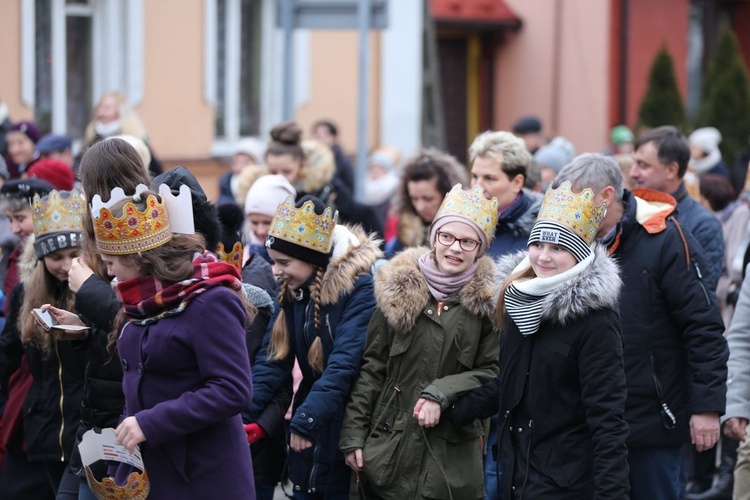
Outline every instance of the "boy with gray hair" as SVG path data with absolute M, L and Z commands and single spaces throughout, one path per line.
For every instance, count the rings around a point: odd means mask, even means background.
M 621 172 L 616 161 L 598 154 L 582 154 L 559 172 L 556 182 L 570 181 L 578 191 L 589 187 L 595 192 L 594 203 L 607 202 L 607 213 L 597 236 L 619 263 L 624 286 L 620 304 L 628 396 L 624 415 L 630 429 L 628 441 L 631 499 L 680 499 L 680 452 L 682 445 L 691 442 L 699 452 L 712 448 L 719 438 L 719 417 L 725 411 L 728 348 L 722 335 L 724 327 L 714 294 L 709 292 L 700 269 L 706 267 L 702 250 L 690 233 L 680 227 L 673 215 L 676 203 L 673 198 L 655 191 L 640 189 L 631 192 L 623 187 Z

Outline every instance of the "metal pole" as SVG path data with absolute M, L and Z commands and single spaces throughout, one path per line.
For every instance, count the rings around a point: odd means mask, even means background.
M 293 28 L 294 6 L 295 0 L 282 0 L 282 14 L 284 34 L 284 55 L 283 110 L 283 120 L 287 121 L 293 119 L 293 87 L 294 69 L 293 65 L 294 59 L 293 36 Z
M 362 200 L 364 195 L 367 166 L 367 127 L 368 111 L 367 107 L 368 99 L 369 55 L 369 30 L 371 23 L 371 0 L 358 0 L 358 26 L 360 42 L 359 47 L 359 77 L 358 122 L 358 141 L 357 162 L 355 174 L 355 193 L 357 199 Z

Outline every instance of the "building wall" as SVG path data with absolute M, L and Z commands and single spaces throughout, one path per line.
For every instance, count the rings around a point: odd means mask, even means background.
M 506 0 L 507 5 L 523 20 L 523 26 L 517 33 L 508 35 L 497 51 L 495 66 L 495 129 L 508 130 L 519 116 L 533 114 L 541 118 L 548 136 L 563 135 L 574 143 L 578 151 L 599 151 L 606 143 L 608 131 L 608 94 L 610 57 L 609 50 L 609 26 L 610 4 L 600 0 Z
M 359 34 L 353 30 L 321 30 L 310 32 L 309 100 L 295 108 L 295 118 L 308 136 L 313 123 L 320 119 L 330 119 L 338 125 L 340 138 L 344 150 L 348 153 L 352 153 L 356 150 L 358 137 L 359 59 Z M 380 95 L 379 75 L 380 69 L 380 34 L 373 31 L 369 38 L 369 89 L 367 101 L 368 105 L 368 149 L 379 145 Z
M 0 31 L 0 47 L 4 47 L 0 52 L 0 99 L 8 106 L 11 119 L 15 121 L 33 119 L 33 109 L 26 107 L 21 101 L 21 0 L 7 1 L 0 1 L 0 17 L 2 21 Z
M 181 159 L 204 158 L 209 156 L 214 133 L 214 111 L 204 100 L 203 79 L 204 62 L 203 45 L 204 19 L 203 2 L 178 0 L 145 1 L 144 99 L 136 109 L 149 129 L 151 142 L 155 152 L 162 159 L 174 158 Z

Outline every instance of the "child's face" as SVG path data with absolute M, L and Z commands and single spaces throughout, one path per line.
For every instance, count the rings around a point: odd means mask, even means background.
M 562 246 L 549 243 L 535 242 L 529 245 L 529 258 L 532 268 L 538 278 L 546 278 L 560 274 L 570 269 L 575 266 L 577 262 L 573 254 Z
M 57 279 L 61 281 L 64 281 L 68 279 L 68 275 L 73 259 L 78 257 L 80 253 L 80 248 L 74 247 L 53 252 L 43 257 L 44 264 L 48 271 Z
M 122 282 L 137 278 L 141 275 L 140 269 L 129 259 L 126 260 L 119 256 L 100 254 L 103 262 L 106 264 L 108 275 L 116 277 L 118 281 Z
M 5 213 L 9 220 L 12 232 L 18 237 L 21 242 L 24 242 L 29 235 L 33 233 L 33 225 L 32 212 L 30 207 L 25 207 L 18 211 Z
M 248 214 L 248 219 L 251 231 L 262 243 L 268 234 L 273 217 L 260 214 Z
M 286 284 L 291 291 L 296 291 L 310 279 L 315 271 L 315 266 L 306 262 L 289 256 L 276 250 L 268 248 L 269 256 L 274 260 L 273 269 L 273 273 L 277 280 Z

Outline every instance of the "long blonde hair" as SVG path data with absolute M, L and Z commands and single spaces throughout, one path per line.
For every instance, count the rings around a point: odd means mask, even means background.
M 18 319 L 17 326 L 21 334 L 22 344 L 30 344 L 48 353 L 52 344 L 51 335 L 40 326 L 31 313 L 31 310 L 44 304 L 48 303 L 58 308 L 67 310 L 75 313 L 74 302 L 74 295 L 67 286 L 60 286 L 60 281 L 48 271 L 43 259 L 39 259 L 35 264 L 30 276 L 24 285 L 24 298 Z
M 506 279 L 502 285 L 498 299 L 497 310 L 498 323 L 502 331 L 505 330 L 506 325 L 505 320 L 505 310 L 504 305 L 506 292 L 510 285 L 516 280 L 524 278 L 533 278 L 537 276 L 530 265 L 528 268 L 511 274 Z
M 320 317 L 320 291 L 325 270 L 317 266 L 313 282 L 310 286 L 310 299 L 313 304 L 315 330 L 317 334 L 307 353 L 308 362 L 313 370 L 318 373 L 322 373 L 324 366 L 324 358 L 321 338 Z M 268 358 L 279 360 L 286 358 L 290 349 L 290 340 L 283 308 L 281 308 L 273 326 L 268 352 Z M 282 306 L 285 300 L 291 300 L 291 293 L 287 285 L 283 283 L 280 288 L 278 299 L 279 305 Z

